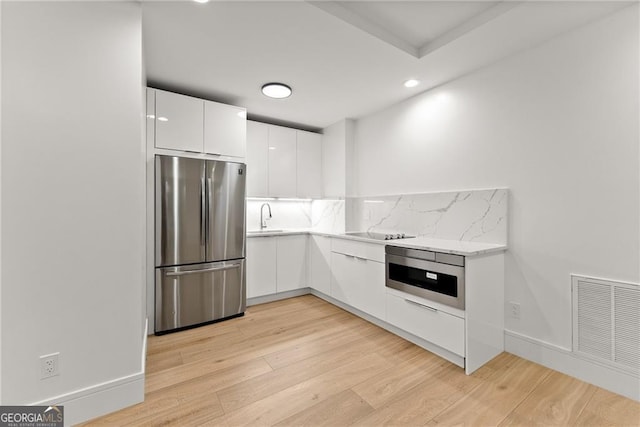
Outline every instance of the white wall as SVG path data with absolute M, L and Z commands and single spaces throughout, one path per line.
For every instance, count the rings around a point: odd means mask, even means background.
M 345 137 L 347 122 L 346 120 L 341 120 L 323 130 L 322 142 L 323 192 L 324 197 L 332 198 L 345 197 L 345 152 L 346 148 L 345 141 Z
M 639 282 L 639 161 L 638 6 L 634 5 L 608 17 L 409 100 L 356 121 L 356 164 L 358 192 L 362 196 L 480 188 L 510 187 L 509 243 L 506 264 L 506 301 L 521 302 L 521 320 L 506 318 L 506 327 L 521 334 L 566 348 L 571 348 L 571 273 Z
M 2 397 L 2 388 L 1 386 L 3 377 L 2 374 L 2 321 L 2 310 L 1 312 L 2 303 L 2 245 L 0 244 L 0 402 L 3 402 Z M 0 242 L 2 241 L 2 177 L 1 170 L 2 158 L 1 154 L 2 150 L 2 102 L 0 102 Z M 2 64 L 2 44 L 1 40 L 2 28 L 2 2 L 0 2 L 0 100 L 2 100 L 2 80 L 1 76 Z
M 85 403 L 91 393 L 139 379 L 141 384 L 144 251 L 144 164 L 142 135 L 142 89 L 141 17 L 139 4 L 118 2 L 2 2 L 2 155 L 1 162 L 2 250 L 2 304 L 1 308 L 2 342 L 2 404 L 25 404 L 43 401 L 62 403 L 76 397 Z M 75 402 L 64 411 L 69 423 L 132 403 L 142 398 L 142 389 L 135 395 L 118 394 L 88 409 Z M 60 376 L 43 380 L 39 379 L 39 356 L 60 351 Z

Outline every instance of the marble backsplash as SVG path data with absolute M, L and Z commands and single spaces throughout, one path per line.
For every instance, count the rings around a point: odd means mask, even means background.
M 490 189 L 387 196 L 365 197 L 349 197 L 345 200 L 247 200 L 247 230 L 258 230 L 260 226 L 260 209 L 264 202 L 270 204 L 273 217 L 267 221 L 267 229 L 309 229 L 320 232 L 335 233 L 343 233 L 347 231 L 369 231 L 385 233 L 398 233 L 435 238 L 503 244 L 507 244 L 507 223 L 508 189 Z
M 476 190 L 373 197 L 352 197 L 346 199 L 346 231 L 400 232 L 424 237 L 503 244 L 507 244 L 507 223 L 508 189 L 491 189 L 489 190 Z
M 345 200 L 313 200 L 311 208 L 312 228 L 314 231 L 330 233 L 345 233 Z

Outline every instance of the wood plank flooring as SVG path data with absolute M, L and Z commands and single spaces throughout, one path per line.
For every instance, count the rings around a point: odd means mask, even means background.
M 313 296 L 309 295 L 248 308 L 244 317 L 165 336 L 149 338 L 148 346 L 145 402 L 92 421 L 85 425 L 129 425 L 224 426 L 257 425 L 300 426 L 457 425 L 482 426 L 543 425 L 640 426 L 640 404 L 507 353 L 501 354 L 471 376 L 466 376 L 462 369 L 406 341 Z

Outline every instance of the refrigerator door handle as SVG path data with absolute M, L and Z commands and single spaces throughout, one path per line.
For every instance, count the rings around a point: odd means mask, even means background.
M 166 272 L 166 277 L 181 276 L 193 274 L 200 274 L 212 272 L 221 271 L 240 268 L 240 264 L 233 264 L 231 265 L 227 265 L 198 270 L 180 271 L 170 272 Z
M 200 243 L 201 251 L 204 255 L 204 260 L 206 260 L 206 249 L 207 241 L 206 243 L 208 222 L 207 219 L 206 196 L 206 184 L 205 173 L 204 171 L 201 180 L 201 196 L 200 203 L 201 207 L 200 220 Z

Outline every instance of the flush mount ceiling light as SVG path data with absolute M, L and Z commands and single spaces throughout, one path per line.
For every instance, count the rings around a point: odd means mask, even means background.
M 207 3 L 210 1 L 208 0 L 192 0 L 198 3 Z
M 404 86 L 408 88 L 411 88 L 417 86 L 420 82 L 419 80 L 413 79 L 409 79 L 404 82 Z
M 272 82 L 263 85 L 261 89 L 264 95 L 271 98 L 280 99 L 289 97 L 292 93 L 292 89 L 288 86 L 282 83 Z

